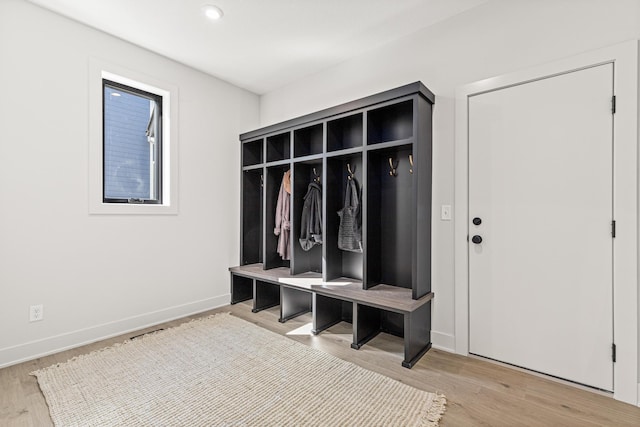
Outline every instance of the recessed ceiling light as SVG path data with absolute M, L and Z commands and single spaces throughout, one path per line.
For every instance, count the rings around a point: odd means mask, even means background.
M 202 6 L 202 10 L 206 17 L 212 20 L 217 20 L 223 17 L 223 12 L 219 7 L 212 5 L 207 4 Z
M 121 94 L 116 92 L 112 92 L 111 95 L 112 96 L 116 97 L 120 97 L 121 95 Z

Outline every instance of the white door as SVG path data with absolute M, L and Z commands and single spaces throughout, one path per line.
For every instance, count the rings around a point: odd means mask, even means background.
M 613 364 L 611 350 L 613 339 L 612 273 L 613 245 L 612 237 L 613 115 L 611 109 L 613 90 L 613 64 L 604 64 L 473 96 L 469 100 L 469 287 L 470 353 L 475 354 L 605 390 L 613 390 Z

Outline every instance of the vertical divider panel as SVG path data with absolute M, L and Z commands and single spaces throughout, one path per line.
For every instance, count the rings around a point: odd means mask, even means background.
M 365 274 L 366 278 L 363 282 L 363 288 L 368 289 L 376 285 L 380 282 L 382 257 L 381 256 L 381 247 L 380 234 L 373 231 L 382 229 L 381 217 L 380 213 L 382 204 L 380 190 L 381 181 L 380 170 L 376 161 L 375 152 L 367 151 L 366 159 L 367 169 L 366 182 L 367 194 L 365 211 L 366 213 L 365 218 L 366 226 L 364 239 L 366 243 L 365 261 L 366 269 Z
M 369 188 L 371 184 L 369 181 L 369 173 L 368 148 L 366 144 L 364 144 L 362 156 L 362 163 L 360 179 L 361 187 L 361 192 L 362 238 L 363 253 L 362 256 L 362 273 L 361 277 L 363 289 L 367 290 L 368 276 L 368 231 L 371 226 L 368 217 L 368 208 Z M 369 137 L 368 134 L 368 127 L 369 115 L 366 110 L 363 114 L 363 128 L 362 133 L 363 137 L 363 141 L 367 141 Z
M 327 151 L 328 130 L 327 125 L 327 120 L 322 123 L 322 151 L 323 155 L 322 162 L 323 167 L 322 172 L 322 225 L 323 233 L 322 256 L 321 262 L 322 270 L 322 279 L 324 282 L 329 281 L 331 264 L 328 260 L 329 252 L 327 245 L 328 230 L 327 207 L 327 197 L 332 188 L 329 179 L 329 175 L 327 172 L 327 159 L 326 155 Z
M 328 231 L 327 206 L 327 198 L 331 188 L 328 182 L 329 176 L 327 172 L 328 163 L 326 155 L 322 159 L 322 173 L 321 177 L 322 187 L 322 204 L 321 208 L 322 214 L 322 219 L 323 241 L 321 252 L 321 256 L 322 278 L 323 282 L 326 282 L 330 276 L 330 272 L 328 270 L 331 265 L 328 261 L 329 252 L 330 252 L 327 246 Z M 323 147 L 326 147 L 326 122 L 323 125 Z

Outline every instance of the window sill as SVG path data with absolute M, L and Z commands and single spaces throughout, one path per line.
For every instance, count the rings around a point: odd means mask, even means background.
M 178 207 L 169 205 L 136 204 L 114 203 L 92 203 L 89 210 L 89 214 L 104 215 L 178 215 Z

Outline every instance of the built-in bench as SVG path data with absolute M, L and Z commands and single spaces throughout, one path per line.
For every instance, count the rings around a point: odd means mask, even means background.
M 419 299 L 412 299 L 412 289 L 380 284 L 364 291 L 362 282 L 344 278 L 323 282 L 321 274 L 310 272 L 292 276 L 289 268 L 282 267 L 265 270 L 260 263 L 230 268 L 231 276 L 231 305 L 253 299 L 253 313 L 276 306 L 280 307 L 279 321 L 283 322 L 305 313 L 312 312 L 313 324 L 312 334 L 317 334 L 337 323 L 344 321 L 352 324 L 353 336 L 352 348 L 358 349 L 382 331 L 404 338 L 404 359 L 401 365 L 410 369 L 431 346 L 430 332 L 432 291 Z

